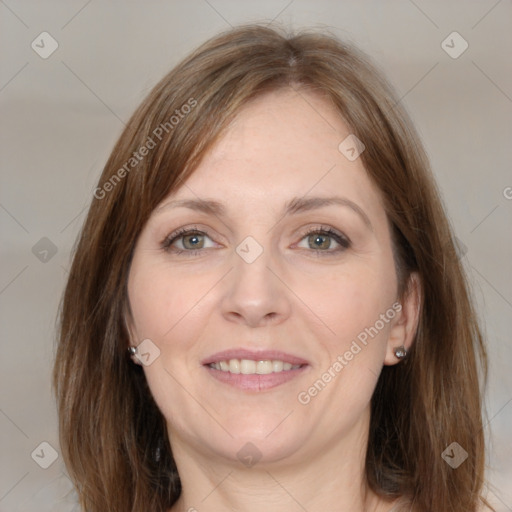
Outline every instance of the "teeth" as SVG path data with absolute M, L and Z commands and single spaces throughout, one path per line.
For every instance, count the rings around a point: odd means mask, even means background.
M 268 374 L 273 372 L 273 368 L 272 361 L 264 360 L 266 361 L 259 361 L 256 366 L 256 373 L 259 374 Z
M 282 361 L 276 360 L 274 361 L 272 361 L 273 368 L 273 372 L 279 372 L 283 370 L 284 364 Z
M 240 361 L 236 359 L 231 359 L 229 362 L 229 370 L 227 370 L 231 373 L 238 374 L 240 373 Z M 220 364 L 219 367 L 216 366 L 216 369 L 221 369 Z M 215 363 L 218 364 L 220 363 Z
M 247 375 L 256 373 L 256 362 L 252 360 L 246 360 L 244 359 L 240 361 L 240 373 Z
M 278 373 L 283 371 L 287 371 L 300 368 L 301 365 L 293 365 L 290 363 L 277 360 L 263 360 L 257 361 L 245 359 L 231 359 L 231 360 L 222 361 L 215 363 L 211 363 L 209 366 L 214 369 L 235 374 L 242 374 L 246 375 L 259 374 L 263 375 L 273 373 Z

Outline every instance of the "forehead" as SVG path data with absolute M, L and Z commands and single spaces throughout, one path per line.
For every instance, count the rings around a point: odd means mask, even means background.
M 326 100 L 310 92 L 298 91 L 288 88 L 268 93 L 259 97 L 242 108 L 222 137 L 207 156 L 208 164 L 214 168 L 218 162 L 223 166 L 227 162 L 235 160 L 246 165 L 266 164 L 262 171 L 272 170 L 275 177 L 281 172 L 298 170 L 307 164 L 313 174 L 318 175 L 325 166 L 334 162 L 339 156 L 338 143 L 349 134 L 349 130 L 339 115 Z
M 273 202 L 282 204 L 293 196 L 341 194 L 359 203 L 375 215 L 382 214 L 382 205 L 379 192 L 370 179 L 360 158 L 351 161 L 339 149 L 339 144 L 351 134 L 350 129 L 327 99 L 309 91 L 288 88 L 268 93 L 259 97 L 243 107 L 220 138 L 181 188 L 172 197 L 212 196 L 230 203 L 257 206 L 262 203 L 271 208 Z

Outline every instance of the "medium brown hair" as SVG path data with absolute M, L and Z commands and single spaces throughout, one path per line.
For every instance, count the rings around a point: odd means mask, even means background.
M 422 288 L 420 319 L 414 343 L 405 362 L 382 370 L 371 404 L 371 419 L 365 471 L 371 489 L 383 497 L 409 496 L 417 511 L 475 512 L 479 505 L 484 473 L 484 441 L 480 382 L 486 381 L 486 353 L 450 227 L 424 151 L 412 123 L 390 85 L 363 53 L 333 36 L 311 32 L 289 34 L 259 25 L 240 26 L 209 40 L 179 64 L 157 84 L 130 119 L 105 166 L 78 241 L 60 311 L 60 332 L 54 374 L 63 455 L 84 509 L 91 512 L 166 511 L 180 494 L 180 481 L 168 439 L 165 420 L 154 401 L 141 368 L 133 364 L 127 355 L 128 339 L 126 316 L 129 312 L 127 281 L 136 240 L 155 207 L 185 181 L 243 106 L 266 93 L 290 86 L 298 92 L 311 91 L 325 97 L 367 149 L 360 156 L 369 176 L 379 188 L 393 233 L 393 245 L 400 297 L 407 293 L 408 277 L 417 271 Z M 468 459 L 454 470 L 440 455 L 454 441 L 468 453 Z

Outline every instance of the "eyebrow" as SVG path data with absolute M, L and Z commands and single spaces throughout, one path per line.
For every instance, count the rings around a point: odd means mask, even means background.
M 366 226 L 373 230 L 372 225 L 368 216 L 360 206 L 354 202 L 346 198 L 337 196 L 330 196 L 328 197 L 297 197 L 293 198 L 285 204 L 281 218 L 287 215 L 291 215 L 335 205 L 344 206 L 352 209 L 362 219 Z M 182 207 L 221 217 L 226 215 L 226 209 L 224 205 L 218 201 L 201 199 L 171 200 L 156 209 L 157 214 L 164 210 Z

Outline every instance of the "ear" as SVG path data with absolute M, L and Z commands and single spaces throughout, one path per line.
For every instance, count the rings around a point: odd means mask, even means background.
M 395 356 L 395 348 L 404 346 L 408 352 L 412 345 L 418 327 L 421 304 L 422 288 L 419 276 L 416 272 L 412 272 L 409 278 L 407 288 L 401 303 L 402 308 L 398 311 L 391 328 L 387 344 L 386 356 L 384 362 L 385 365 L 395 365 L 401 360 Z
M 127 353 L 129 347 L 137 347 L 136 339 L 139 339 L 135 335 L 135 327 L 132 318 L 131 311 L 125 311 L 123 316 L 124 318 L 125 330 L 128 336 L 128 341 L 126 347 Z M 142 365 L 141 361 L 134 355 L 130 355 L 132 362 L 139 365 Z

